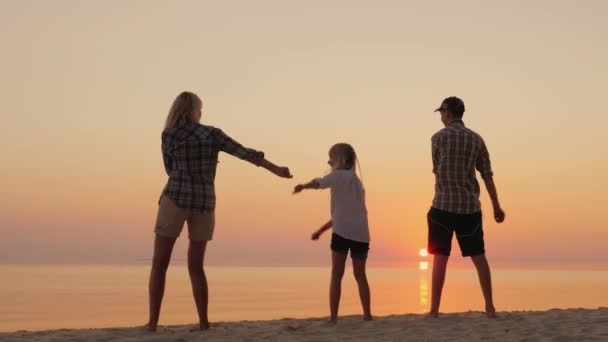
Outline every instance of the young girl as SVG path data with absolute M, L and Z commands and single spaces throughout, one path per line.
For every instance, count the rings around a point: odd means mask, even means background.
M 344 143 L 340 143 L 331 147 L 329 151 L 329 164 L 332 170 L 327 176 L 315 179 L 305 184 L 299 184 L 294 189 L 294 194 L 300 192 L 304 189 L 331 189 L 331 215 L 332 219 L 312 234 L 312 240 L 317 240 L 327 230 L 333 226 L 333 231 L 331 243 L 332 257 L 332 273 L 330 287 L 330 322 L 336 324 L 341 291 L 341 284 L 348 252 L 350 250 L 353 266 L 354 276 L 357 282 L 360 298 L 364 313 L 363 320 L 372 320 L 370 308 L 370 291 L 366 276 L 365 267 L 370 241 L 364 190 L 361 182 L 355 172 L 355 166 L 357 162 L 356 153 L 351 145 Z

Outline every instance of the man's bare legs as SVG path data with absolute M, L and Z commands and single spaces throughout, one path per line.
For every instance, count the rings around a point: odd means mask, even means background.
M 428 316 L 431 318 L 437 318 L 438 316 L 441 297 L 443 286 L 444 285 L 446 272 L 449 256 L 436 254 L 433 259 L 432 282 L 432 286 L 431 307 Z
M 154 252 L 149 282 L 149 320 L 145 327 L 150 331 L 156 331 L 159 319 L 160 312 L 165 286 L 166 273 L 170 260 L 173 247 L 176 240 L 175 238 L 165 237 L 156 234 L 154 245 Z
M 496 313 L 493 301 L 492 292 L 491 277 L 491 273 L 489 265 L 486 257 L 484 253 L 480 255 L 472 256 L 471 258 L 476 268 L 478 275 L 485 302 L 486 310 L 486 314 L 488 318 L 496 318 Z
M 370 306 L 371 298 L 370 290 L 366 275 L 366 259 L 352 259 L 353 265 L 353 270 L 354 276 L 357 282 L 359 294 L 364 314 L 363 315 L 363 320 L 372 320 L 372 318 Z
M 188 268 L 192 287 L 193 295 L 199 318 L 199 326 L 200 330 L 205 330 L 209 329 L 208 314 L 208 287 L 206 277 L 204 270 L 204 257 L 207 241 L 190 241 L 188 252 Z
M 347 254 L 343 254 L 332 251 L 332 270 L 330 286 L 330 322 L 335 324 L 337 322 L 339 302 L 340 302 L 341 290 L 341 283 L 344 273 Z

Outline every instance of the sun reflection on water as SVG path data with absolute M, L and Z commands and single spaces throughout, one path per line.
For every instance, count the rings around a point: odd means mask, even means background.
M 427 310 L 429 294 L 428 282 L 427 277 L 427 273 L 425 272 L 420 272 L 419 283 L 419 308 L 420 312 L 424 312 Z

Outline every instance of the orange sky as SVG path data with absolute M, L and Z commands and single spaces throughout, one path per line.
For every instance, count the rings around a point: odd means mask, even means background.
M 603 15 L 608 8 L 604 1 L 520 1 L 491 4 L 485 1 L 438 2 L 408 1 L 310 1 L 298 3 L 275 0 L 258 2 L 184 1 L 178 4 L 158 1 L 106 2 L 52 1 L 1 1 L 0 8 L 1 73 L 0 177 L 3 191 L 0 207 L 0 263 L 99 262 L 126 263 L 150 257 L 157 198 L 166 180 L 160 153 L 160 134 L 169 104 L 182 89 L 198 92 L 205 104 L 202 122 L 218 126 L 243 144 L 265 151 L 269 160 L 289 166 L 296 178 L 285 181 L 232 157 L 221 155 L 217 181 L 218 199 L 216 236 L 208 251 L 208 262 L 222 264 L 321 264 L 328 258 L 328 238 L 314 244 L 307 236 L 330 216 L 328 192 L 310 192 L 294 197 L 289 194 L 294 184 L 327 173 L 327 151 L 334 142 L 350 142 L 359 154 L 366 188 L 372 236 L 370 263 L 398 263 L 417 258 L 417 249 L 426 245 L 425 215 L 433 195 L 429 136 L 442 127 L 437 114 L 432 112 L 445 96 L 458 95 L 467 103 L 466 124 L 484 136 L 491 154 L 500 198 L 508 217 L 503 225 L 484 220 L 489 259 L 503 261 L 607 262 L 603 248 L 608 238 L 603 212 L 607 206 L 608 140 L 604 132 L 608 119 L 604 93 L 607 88 L 608 26 Z M 174 257 L 183 259 L 186 239 L 182 236 Z M 491 207 L 484 189 L 481 200 L 485 209 Z

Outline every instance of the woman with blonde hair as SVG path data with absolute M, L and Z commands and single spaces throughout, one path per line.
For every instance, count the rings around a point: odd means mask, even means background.
M 214 214 L 215 204 L 215 194 L 214 183 L 219 152 L 223 151 L 253 164 L 264 168 L 280 177 L 287 178 L 292 177 L 288 168 L 277 166 L 264 158 L 264 152 L 244 147 L 217 128 L 199 123 L 202 115 L 202 101 L 196 94 L 189 92 L 181 92 L 174 101 L 168 114 L 162 136 L 162 152 L 165 169 L 169 177 L 160 197 L 155 230 L 154 252 L 149 283 L 149 320 L 145 327 L 151 331 L 155 331 L 158 324 L 165 283 L 166 273 L 174 244 L 186 221 L 190 240 L 188 251 L 188 267 L 194 299 L 198 313 L 200 330 L 209 329 L 208 313 L 208 289 L 203 264 L 207 242 L 212 239 L 215 222 Z

